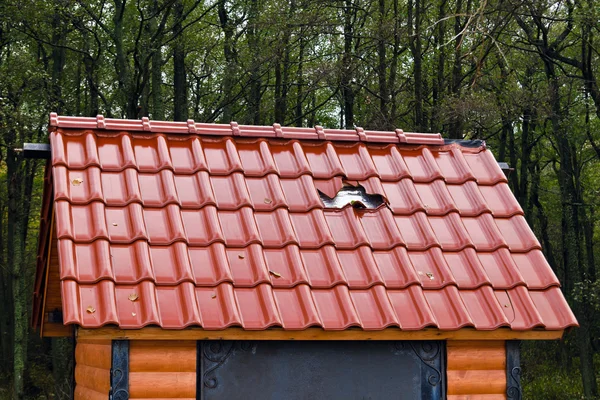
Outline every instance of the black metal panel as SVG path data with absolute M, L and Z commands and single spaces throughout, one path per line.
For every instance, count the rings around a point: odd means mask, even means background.
M 110 389 L 109 400 L 129 400 L 129 340 L 112 340 L 112 360 L 110 382 Z
M 200 378 L 197 398 L 206 400 L 265 399 L 279 400 L 322 399 L 411 399 L 431 400 L 443 398 L 445 375 L 443 371 L 444 342 L 374 341 L 348 341 L 342 342 L 328 341 L 201 341 L 200 367 L 197 372 Z
M 519 341 L 506 341 L 506 359 L 507 391 L 507 399 L 522 400 L 522 392 L 520 378 L 521 374 L 520 359 Z
M 23 148 L 23 153 L 25 158 L 42 159 L 49 159 L 51 156 L 51 148 L 50 144 L 32 143 L 24 143 Z

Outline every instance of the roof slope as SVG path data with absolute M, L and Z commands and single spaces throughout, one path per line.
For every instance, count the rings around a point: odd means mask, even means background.
M 277 326 L 292 330 L 316 326 L 332 331 L 354 327 L 377 331 L 391 326 L 416 331 L 429 326 L 449 331 L 469 326 L 483 331 L 499 328 L 560 330 L 577 323 L 559 288 L 559 284 L 492 154 L 483 146 L 472 148 L 445 143 L 439 135 L 313 129 L 205 124 L 62 117 L 51 116 L 51 134 L 53 181 L 64 322 L 90 328 L 112 323 L 124 329 L 155 325 L 172 330 L 196 325 L 210 330 L 233 326 L 259 330 Z M 362 185 L 368 193 L 382 194 L 390 203 L 374 210 L 359 210 L 349 206 L 339 210 L 325 209 L 316 189 L 333 197 L 344 181 Z

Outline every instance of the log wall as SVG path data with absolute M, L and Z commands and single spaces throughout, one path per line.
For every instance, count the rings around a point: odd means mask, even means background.
M 142 400 L 151 399 L 177 399 L 196 400 L 196 354 L 197 350 L 196 341 L 130 341 L 129 360 L 129 387 L 130 399 Z
M 75 369 L 75 400 L 107 400 L 110 388 L 111 350 L 111 340 L 83 340 L 76 343 L 75 358 L 76 362 Z
M 447 400 L 495 400 L 506 399 L 506 350 L 504 341 L 447 341 Z

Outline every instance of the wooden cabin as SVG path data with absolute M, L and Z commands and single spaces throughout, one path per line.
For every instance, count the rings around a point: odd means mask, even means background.
M 33 323 L 43 336 L 75 336 L 75 399 L 453 399 L 521 399 L 519 340 L 556 339 L 578 323 L 563 296 L 558 282 L 508 185 L 505 175 L 483 141 L 452 141 L 435 134 L 283 127 L 276 124 L 268 127 L 140 120 L 50 116 L 50 147 L 31 150 L 48 158 L 34 304 Z

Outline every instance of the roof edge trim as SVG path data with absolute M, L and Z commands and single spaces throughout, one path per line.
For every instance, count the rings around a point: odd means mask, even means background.
M 276 123 L 271 126 L 238 125 L 237 121 L 226 124 L 200 123 L 190 119 L 185 122 L 150 120 L 147 116 L 139 120 L 106 118 L 101 115 L 94 117 L 82 117 L 60 116 L 54 112 L 50 114 L 49 128 L 80 129 L 95 129 L 111 131 L 134 131 L 154 133 L 187 134 L 222 136 L 257 137 L 270 138 L 316 140 L 343 141 L 378 143 L 400 143 L 414 145 L 444 145 L 445 142 L 440 133 L 423 133 L 405 132 L 399 128 L 394 131 L 371 131 L 358 127 L 354 130 L 328 129 L 318 126 L 312 128 L 284 127 Z
M 171 330 L 150 326 L 139 329 L 121 329 L 111 326 L 91 329 L 77 328 L 77 334 L 78 340 L 95 339 L 164 340 L 317 340 L 321 341 L 330 340 L 557 340 L 563 338 L 564 330 L 535 330 L 517 331 L 506 328 L 484 331 L 479 331 L 473 328 L 464 328 L 453 331 L 446 331 L 434 328 L 427 328 L 420 330 L 408 331 L 397 328 L 388 328 L 376 331 L 372 331 L 352 328 L 343 330 L 327 331 L 320 328 L 307 328 L 303 330 L 285 330 L 281 328 L 272 328 L 265 330 L 247 330 L 237 327 L 232 327 L 222 330 L 207 330 L 200 328 L 192 327 L 180 330 Z

